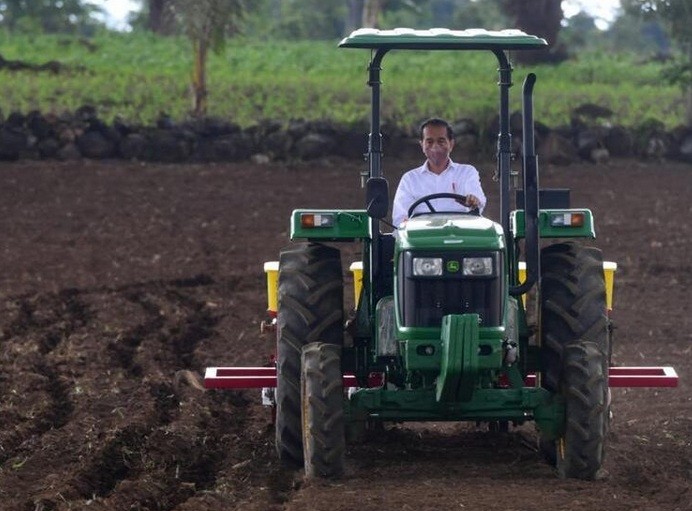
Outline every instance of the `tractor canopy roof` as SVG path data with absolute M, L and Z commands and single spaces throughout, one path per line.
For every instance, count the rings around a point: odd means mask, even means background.
M 399 28 L 391 30 L 382 30 L 367 28 L 361 28 L 353 32 L 339 43 L 339 47 L 350 48 L 425 50 L 536 50 L 547 46 L 547 42 L 543 39 L 516 29 L 493 31 L 482 29 L 452 30 L 445 28 L 434 28 L 426 30 L 419 30 L 407 28 Z

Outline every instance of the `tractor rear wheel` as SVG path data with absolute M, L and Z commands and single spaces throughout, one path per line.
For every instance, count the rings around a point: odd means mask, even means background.
M 280 255 L 277 324 L 277 351 L 276 355 L 277 371 L 275 437 L 277 453 L 282 461 L 299 466 L 303 466 L 303 456 L 301 410 L 301 351 L 305 344 L 318 341 L 342 346 L 343 342 L 343 283 L 340 252 L 335 248 L 313 243 L 300 243 L 283 250 Z
M 539 445 L 545 457 L 555 464 L 561 477 L 593 479 L 598 476 L 603 460 L 609 413 L 608 386 L 607 378 L 610 352 L 602 258 L 601 252 L 597 249 L 584 247 L 572 242 L 552 245 L 543 249 L 541 255 L 541 341 L 542 385 L 552 392 L 561 394 L 565 402 L 565 415 L 564 434 L 555 441 L 541 437 Z
M 337 477 L 343 474 L 345 445 L 344 406 L 343 385 L 341 367 L 341 347 L 332 344 L 312 343 L 304 347 L 302 353 L 302 368 L 301 383 L 303 440 L 305 475 L 309 478 L 322 477 Z

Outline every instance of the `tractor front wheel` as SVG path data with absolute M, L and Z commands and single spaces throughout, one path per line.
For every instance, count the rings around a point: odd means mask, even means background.
M 312 343 L 303 347 L 302 356 L 301 390 L 302 402 L 303 440 L 305 475 L 309 478 L 322 477 L 326 478 L 339 476 L 343 473 L 345 446 L 344 405 L 343 385 L 341 367 L 341 347 L 332 344 Z
M 590 480 L 598 477 L 604 456 L 604 446 L 608 423 L 607 374 L 603 364 L 605 355 L 594 342 L 578 342 L 566 346 L 564 352 L 564 363 L 562 385 L 562 391 L 565 401 L 566 417 L 565 434 L 555 442 L 555 465 L 561 477 L 584 479 Z
M 301 419 L 301 352 L 304 345 L 318 341 L 339 346 L 343 345 L 343 284 L 341 262 L 339 250 L 329 246 L 312 243 L 300 243 L 283 250 L 280 255 L 277 327 L 277 351 L 276 355 L 277 371 L 275 437 L 276 447 L 280 460 L 296 466 L 303 466 L 302 424 Z

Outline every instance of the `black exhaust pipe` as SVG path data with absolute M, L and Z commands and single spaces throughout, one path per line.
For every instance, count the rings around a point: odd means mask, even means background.
M 540 273 L 540 241 L 538 224 L 539 214 L 539 190 L 537 158 L 535 152 L 533 109 L 533 90 L 536 80 L 536 74 L 530 73 L 525 79 L 522 90 L 523 96 L 523 172 L 525 235 L 525 254 L 527 269 L 525 282 L 517 286 L 511 286 L 509 290 L 511 295 L 517 296 L 527 293 L 538 280 Z

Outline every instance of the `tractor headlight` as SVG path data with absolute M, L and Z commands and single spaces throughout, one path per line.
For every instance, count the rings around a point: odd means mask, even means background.
M 462 272 L 464 276 L 491 276 L 493 273 L 493 257 L 468 257 L 463 259 Z
M 442 258 L 433 258 L 427 257 L 423 258 L 419 257 L 415 257 L 413 260 L 413 276 L 441 276 L 443 272 L 443 262 Z

